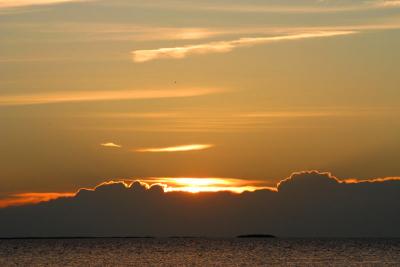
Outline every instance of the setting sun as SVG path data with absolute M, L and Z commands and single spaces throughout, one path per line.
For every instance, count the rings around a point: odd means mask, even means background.
M 240 179 L 224 178 L 152 178 L 148 179 L 141 179 L 140 181 L 149 185 L 158 184 L 163 186 L 165 192 L 173 192 L 177 191 L 184 192 L 196 193 L 205 192 L 214 192 L 227 191 L 237 193 L 241 193 L 247 191 L 253 192 L 254 191 L 264 189 L 275 190 L 275 188 L 265 185 L 265 182 L 261 181 L 256 181 Z
M 0 266 L 65 266 L 69 265 L 122 266 L 231 266 L 332 265 L 337 266 L 400 265 L 400 233 L 400 74 L 400 0 L 39 0 L 0 0 Z M 274 242 L 259 242 L 253 238 L 274 238 Z

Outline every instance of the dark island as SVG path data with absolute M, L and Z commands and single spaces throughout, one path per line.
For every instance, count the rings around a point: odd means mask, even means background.
M 245 235 L 238 235 L 237 238 L 276 238 L 276 236 L 268 234 L 249 234 Z

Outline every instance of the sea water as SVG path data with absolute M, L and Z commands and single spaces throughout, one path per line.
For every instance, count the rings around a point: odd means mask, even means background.
M 98 238 L 94 239 L 18 239 L 0 240 L 0 266 L 149 266 L 266 266 L 360 266 L 400 266 L 400 239 L 287 239 L 283 238 L 263 239 L 245 239 L 177 238 Z

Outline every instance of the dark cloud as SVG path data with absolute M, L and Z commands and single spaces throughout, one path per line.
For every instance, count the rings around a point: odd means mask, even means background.
M 296 173 L 279 183 L 277 192 L 268 190 L 261 190 L 239 194 L 225 192 L 192 194 L 183 192 L 164 192 L 161 186 L 153 186 L 149 188 L 138 182 L 128 186 L 123 183 L 108 183 L 100 185 L 94 190 L 81 189 L 73 198 L 62 198 L 35 205 L 0 209 L 0 237 L 31 236 L 176 236 L 235 236 L 239 234 L 260 233 L 268 233 L 280 236 L 356 237 L 400 237 L 400 181 L 395 179 L 355 182 L 342 182 L 328 173 L 313 172 Z

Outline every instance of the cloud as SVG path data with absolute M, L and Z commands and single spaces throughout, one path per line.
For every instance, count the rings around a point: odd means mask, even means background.
M 291 14 L 326 14 L 350 12 L 363 12 L 373 10 L 377 10 L 397 7 L 396 3 L 398 0 L 375 0 L 346 1 L 328 1 L 322 0 L 309 4 L 290 1 L 281 1 L 280 4 L 266 3 L 229 3 L 229 5 L 222 3 L 200 2 L 195 4 L 189 1 L 188 2 L 164 1 L 146 1 L 136 2 L 132 1 L 128 3 L 118 3 L 119 6 L 158 9 L 166 9 L 182 11 L 193 10 L 197 11 L 214 12 L 247 13 L 260 13 Z M 102 3 L 108 5 L 116 5 L 113 3 Z
M 173 152 L 182 152 L 193 151 L 209 149 L 210 148 L 215 146 L 211 144 L 188 144 L 190 145 L 185 145 L 169 147 L 153 148 L 146 148 L 138 149 L 135 151 L 140 152 L 150 152 L 154 153 Z
M 275 190 L 275 188 L 269 186 L 263 181 L 250 180 L 227 178 L 178 178 L 170 177 L 168 178 L 153 178 L 141 179 L 140 181 L 145 184 L 149 188 L 154 185 L 158 185 L 162 187 L 164 192 L 188 192 L 192 193 L 209 192 L 216 192 L 225 191 L 237 193 L 242 193 L 246 191 L 251 192 L 258 190 L 266 189 L 271 190 Z
M 108 23 L 86 22 L 74 23 L 76 22 L 58 23 L 51 25 L 41 22 L 34 23 L 22 23 L 17 24 L 13 23 L 1 25 L 1 28 L 10 29 L 27 32 L 49 34 L 64 34 L 68 40 L 72 39 L 76 42 L 95 41 L 146 41 L 169 40 L 193 40 L 209 38 L 226 34 L 234 33 L 228 29 L 200 27 L 170 27 L 150 25 L 139 25 L 136 23 Z
M 211 11 L 223 12 L 246 13 L 266 13 L 307 14 L 320 14 L 329 13 L 346 12 L 350 12 L 368 10 L 373 9 L 378 7 L 374 5 L 359 4 L 361 5 L 315 5 L 311 6 L 301 5 L 262 5 L 240 4 L 235 5 L 204 5 L 199 7 L 199 9 Z
M 190 97 L 207 95 L 222 92 L 222 90 L 218 89 L 204 88 L 196 89 L 189 88 L 185 89 L 163 90 L 143 90 L 97 91 L 88 91 L 66 92 L 44 93 L 17 95 L 0 95 L 0 106 L 36 105 L 43 104 L 65 103 L 80 102 L 107 101 L 127 100 L 144 99 L 180 98 L 185 97 Z
M 85 188 L 78 190 L 78 195 L 81 190 L 96 191 L 97 189 L 109 186 L 118 187 L 122 186 L 128 189 L 132 187 L 136 183 L 138 183 L 147 190 L 151 189 L 153 187 L 159 187 L 164 193 L 173 192 L 199 193 L 210 192 L 219 192 L 224 191 L 236 193 L 252 192 L 265 189 L 273 191 L 278 190 L 274 187 L 269 185 L 264 181 L 260 180 L 252 180 L 232 178 L 209 178 L 205 177 L 199 178 L 189 177 L 191 178 L 179 177 L 154 177 L 152 178 L 143 178 L 139 180 L 118 180 L 101 183 L 101 184 L 92 189 Z
M 180 117 L 180 114 L 176 112 L 110 112 L 108 113 L 94 113 L 81 115 L 79 116 L 90 117 L 111 118 L 116 118 L 114 119 L 123 118 L 144 119 L 158 119 L 175 118 Z
M 100 41 L 104 40 L 111 41 L 128 41 L 132 40 L 139 41 L 176 40 L 193 40 L 209 38 L 228 33 L 220 29 L 206 28 L 182 27 L 167 27 L 145 26 L 139 26 L 135 24 L 88 24 L 90 23 L 82 24 L 76 24 L 70 23 L 68 24 L 56 25 L 50 28 L 50 32 L 66 32 L 87 34 L 87 38 L 90 38 L 91 41 Z M 39 31 L 49 31 L 49 26 L 45 29 L 41 28 L 34 30 Z M 80 39 L 85 39 L 80 36 L 79 36 Z
M 398 0 L 387 0 L 383 1 L 380 1 L 378 2 L 378 6 L 389 7 L 400 7 L 400 1 Z
M 239 117 L 256 118 L 297 118 L 318 117 L 326 117 L 339 116 L 343 116 L 350 115 L 350 113 L 348 113 L 337 111 L 319 111 L 311 112 L 313 111 L 299 112 L 288 111 L 288 112 L 282 111 L 284 112 L 254 112 L 250 113 L 240 114 Z
M 298 109 L 266 109 L 243 110 L 239 111 L 231 109 L 220 108 L 216 111 L 212 112 L 206 109 L 189 107 L 187 108 L 174 108 L 166 110 L 163 112 L 111 112 L 97 113 L 77 114 L 74 116 L 92 118 L 109 118 L 122 121 L 128 119 L 132 120 L 132 125 L 127 126 L 115 127 L 115 125 L 107 126 L 81 126 L 87 129 L 101 131 L 142 132 L 241 132 L 257 132 L 269 129 L 283 128 L 292 129 L 312 127 L 326 127 L 319 122 L 331 119 L 336 120 L 346 118 L 364 120 L 373 116 L 378 116 L 383 118 L 398 111 L 396 108 L 357 108 L 341 107 L 327 108 L 313 107 Z M 147 124 L 140 125 L 145 119 Z
M 102 146 L 105 147 L 117 148 L 121 148 L 123 146 L 114 143 L 112 142 L 108 142 L 106 143 L 99 144 Z
M 226 237 L 249 233 L 268 233 L 280 236 L 297 237 L 400 237 L 400 231 L 400 178 L 375 179 L 364 181 L 351 181 L 341 180 L 329 173 L 308 171 L 295 173 L 278 183 L 275 189 L 263 189 L 250 192 L 237 193 L 233 190 L 213 192 L 187 193 L 191 190 L 168 190 L 166 189 L 193 186 L 241 187 L 248 185 L 262 188 L 266 182 L 229 179 L 208 178 L 204 180 L 191 178 L 185 178 L 179 181 L 163 178 L 148 179 L 147 183 L 126 181 L 104 183 L 93 189 L 81 189 L 72 197 L 65 197 L 33 205 L 0 209 L 0 237 L 37 236 L 145 236 L 213 236 Z
M 262 35 L 290 35 L 310 32 L 333 31 L 353 31 L 364 30 L 400 28 L 399 20 L 395 18 L 386 18 L 380 23 L 372 24 L 362 23 L 364 24 L 329 26 L 305 26 L 297 25 L 255 26 L 229 27 L 170 27 L 150 25 L 139 25 L 135 23 L 102 23 L 86 22 L 76 23 L 72 22 L 49 25 L 43 22 L 25 23 L 4 23 L 0 25 L 0 30 L 15 31 L 22 33 L 43 34 L 63 34 L 62 40 L 70 42 L 126 41 L 146 41 L 169 40 L 195 40 L 216 38 L 224 36 L 239 36 Z M 64 57 L 54 57 L 50 58 L 36 57 L 30 57 L 27 61 L 45 61 L 66 60 L 71 59 Z M 25 35 L 24 40 L 29 40 L 29 42 L 43 42 Z M 55 40 L 46 39 L 46 42 L 60 42 L 59 37 Z M 9 38 L 5 41 L 12 43 L 20 41 Z M 12 60 L 6 58 L 1 61 L 8 62 L 12 62 Z M 16 57 L 15 61 L 19 60 Z
M 20 193 L 18 194 L 11 194 L 9 197 L 0 199 L 0 208 L 3 208 L 11 206 L 18 206 L 32 204 L 36 204 L 42 202 L 44 202 L 56 199 L 63 197 L 72 197 L 76 195 L 73 193 Z
M 230 41 L 221 41 L 202 44 L 168 48 L 162 48 L 150 50 L 137 50 L 132 52 L 134 62 L 140 63 L 158 59 L 167 58 L 181 59 L 193 54 L 223 53 L 229 52 L 240 47 L 246 47 L 282 41 L 289 41 L 314 38 L 318 38 L 338 36 L 354 34 L 357 32 L 353 31 L 317 31 L 319 32 L 300 33 L 289 35 L 266 37 L 242 38 Z
M 7 8 L 12 8 L 28 6 L 43 5 L 49 5 L 65 3 L 72 2 L 83 2 L 92 1 L 90 0 L 0 0 L 0 9 Z

